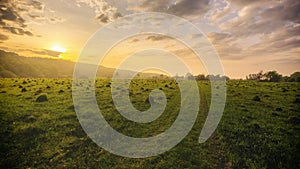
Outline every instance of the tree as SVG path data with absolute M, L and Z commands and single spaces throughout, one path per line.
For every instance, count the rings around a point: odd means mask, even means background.
M 189 80 L 193 80 L 194 78 L 192 74 L 191 73 L 187 73 L 185 76 L 185 79 Z
M 289 76 L 283 76 L 276 71 L 272 70 L 274 71 L 271 71 L 264 73 L 261 71 L 259 73 L 255 74 L 248 74 L 250 75 L 246 76 L 246 80 L 254 80 L 261 81 L 274 82 L 278 82 L 282 81 L 287 82 L 300 82 L 300 72 L 295 72 Z
M 196 76 L 195 75 L 195 80 L 199 81 L 204 80 L 208 80 L 205 76 L 204 74 L 200 74 Z
M 265 76 L 267 81 L 274 82 L 280 82 L 282 79 L 282 75 L 281 75 L 276 71 L 270 71 L 264 74 L 264 76 Z
M 294 72 L 293 75 L 292 73 L 288 79 L 289 82 L 300 82 L 300 72 Z
M 262 81 L 263 79 L 263 71 L 261 71 L 256 74 L 250 74 L 247 76 L 246 77 L 247 80 L 251 80 Z
M 283 76 L 282 79 L 283 82 L 289 82 L 290 78 L 289 76 Z
M 224 77 L 226 81 L 230 80 L 231 79 L 227 76 L 222 76 L 223 79 Z

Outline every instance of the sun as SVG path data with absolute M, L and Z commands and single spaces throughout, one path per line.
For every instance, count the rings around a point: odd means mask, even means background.
M 65 53 L 66 51 L 67 50 L 59 45 L 54 45 L 54 46 L 50 48 L 50 50 L 62 53 Z

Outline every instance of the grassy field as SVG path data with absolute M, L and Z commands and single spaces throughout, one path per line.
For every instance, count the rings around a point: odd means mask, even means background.
M 80 125 L 75 112 L 72 100 L 72 79 L 19 79 L 0 79 L 0 141 L 1 154 L 0 163 L 0 168 L 289 168 L 300 168 L 300 83 L 278 83 L 246 81 L 227 81 L 227 101 L 223 117 L 217 129 L 211 138 L 202 144 L 198 144 L 198 138 L 205 120 L 210 103 L 210 85 L 208 81 L 198 82 L 201 98 L 200 111 L 194 127 L 186 138 L 174 148 L 167 152 L 158 156 L 141 159 L 134 159 L 117 156 L 99 147 L 85 134 Z M 100 108 L 105 118 L 113 128 L 120 132 L 133 137 L 147 137 L 159 134 L 168 129 L 174 121 L 180 108 L 180 95 L 179 88 L 173 80 L 133 80 L 130 87 L 130 97 L 134 107 L 142 111 L 146 110 L 151 106 L 147 101 L 148 96 L 152 89 L 159 88 L 166 93 L 168 102 L 165 112 L 155 121 L 145 124 L 136 123 L 128 120 L 118 113 L 112 103 L 110 81 L 99 78 L 96 82 L 96 94 Z M 47 95 L 47 101 L 37 103 L 37 98 L 42 95 Z

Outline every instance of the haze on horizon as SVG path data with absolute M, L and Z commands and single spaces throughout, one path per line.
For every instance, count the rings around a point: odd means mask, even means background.
M 218 52 L 226 75 L 233 78 L 243 78 L 248 74 L 260 71 L 276 70 L 282 74 L 287 75 L 299 70 L 300 58 L 299 59 L 300 45 L 300 0 L 246 0 L 242 1 L 238 0 L 128 0 L 121 1 L 113 0 L 0 0 L 0 49 L 15 52 L 24 56 L 47 57 L 58 58 L 75 61 L 86 42 L 98 29 L 124 16 L 140 12 L 163 12 L 171 14 L 187 19 L 205 33 Z M 179 42 L 170 37 L 150 35 L 140 35 L 125 40 L 114 47 L 102 64 L 108 67 L 113 67 L 129 54 L 141 50 L 146 46 L 160 47 L 164 50 L 173 52 L 187 61 L 194 74 L 205 73 L 201 62 L 197 61 L 190 49 L 186 48 Z M 168 59 L 162 57 L 161 63 L 171 64 Z

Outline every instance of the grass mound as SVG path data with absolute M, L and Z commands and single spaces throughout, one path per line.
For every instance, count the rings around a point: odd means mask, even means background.
M 42 94 L 38 96 L 36 100 L 36 102 L 47 102 L 48 100 L 47 94 Z

